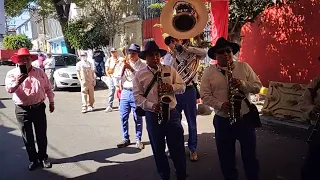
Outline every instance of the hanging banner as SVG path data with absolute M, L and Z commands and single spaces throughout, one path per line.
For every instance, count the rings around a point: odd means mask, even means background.
M 228 23 L 229 9 L 228 4 L 229 4 L 228 0 L 211 0 L 211 13 L 210 11 L 211 19 L 211 35 L 212 45 L 214 45 L 219 37 L 223 37 L 227 39 L 228 37 Z

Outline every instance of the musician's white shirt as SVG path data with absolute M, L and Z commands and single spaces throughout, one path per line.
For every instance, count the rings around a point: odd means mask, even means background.
M 187 58 L 190 53 L 198 55 L 200 60 L 204 59 L 206 56 L 206 51 L 204 49 L 193 47 L 188 47 L 187 49 L 189 49 L 186 51 L 188 52 L 184 51 L 175 58 L 172 57 L 169 53 L 165 56 L 164 60 L 164 64 L 169 65 L 173 67 L 177 70 L 178 66 L 176 59 L 181 63 L 183 60 Z M 193 80 L 196 84 L 198 80 L 196 74 Z M 190 58 L 186 60 L 189 62 L 194 59 Z M 187 86 L 193 85 L 191 81 Z
M 159 83 L 155 82 L 147 97 L 142 97 L 145 92 L 148 86 L 152 80 L 156 71 L 148 66 L 146 66 L 142 68 L 137 72 L 136 71 L 133 81 L 133 89 L 134 97 L 136 105 L 147 111 L 152 111 L 152 106 L 155 104 L 159 103 L 158 96 L 158 84 Z M 169 105 L 171 109 L 175 108 L 177 102 L 174 94 L 183 94 L 185 90 L 185 84 L 181 77 L 177 72 L 175 69 L 170 66 L 164 65 L 162 65 L 162 74 L 161 72 L 162 81 L 165 83 L 172 84 L 174 93 L 171 95 L 173 100 Z
M 121 79 L 123 88 L 133 88 L 133 81 L 132 81 L 134 77 L 135 72 L 139 71 L 141 69 L 147 66 L 146 65 L 146 64 L 139 59 L 135 62 L 134 63 L 129 60 L 129 63 L 131 67 L 136 71 L 134 72 L 131 72 L 131 71 L 127 69 L 124 74 Z
M 200 93 L 203 104 L 214 108 L 215 114 L 224 117 L 229 117 L 225 112 L 221 111 L 221 107 L 224 102 L 228 102 L 228 85 L 227 78 L 217 69 L 219 68 L 226 70 L 226 68 L 218 67 L 216 65 L 212 65 L 206 68 L 204 72 L 201 80 Z M 250 100 L 249 93 L 253 93 L 255 94 L 259 93 L 260 89 L 261 89 L 262 85 L 260 80 L 253 70 L 247 63 L 243 62 L 234 62 L 235 67 L 232 73 L 233 77 L 238 79 L 242 81 L 243 86 L 239 89 L 244 92 L 248 99 Z M 243 115 L 247 114 L 250 110 L 244 100 L 242 102 L 240 114 Z

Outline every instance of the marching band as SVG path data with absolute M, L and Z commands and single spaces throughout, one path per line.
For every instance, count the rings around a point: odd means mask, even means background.
M 238 180 L 238 172 L 236 167 L 235 146 L 236 140 L 240 141 L 242 159 L 247 180 L 259 180 L 259 162 L 257 158 L 255 129 L 260 120 L 253 111 L 249 98 L 249 93 L 257 94 L 263 85 L 251 67 L 247 63 L 234 61 L 233 56 L 239 52 L 240 46 L 221 37 L 207 52 L 203 49 L 190 46 L 189 39 L 202 31 L 207 20 L 207 12 L 203 10 L 204 6 L 201 1 L 185 0 L 182 4 L 169 1 L 163 9 L 161 16 L 163 27 L 170 33 L 164 40 L 170 52 L 159 48 L 155 41 L 148 41 L 142 52 L 138 44 L 131 44 L 126 51 L 126 58 L 119 57 L 115 48 L 111 49 L 111 57 L 106 60 L 105 68 L 110 94 L 105 112 L 112 112 L 113 102 L 116 89 L 120 91 L 119 100 L 119 106 L 122 134 L 122 141 L 116 145 L 119 149 L 130 145 L 128 126 L 129 116 L 132 111 L 136 129 L 135 143 L 137 148 L 143 150 L 145 145 L 141 141 L 144 118 L 159 177 L 163 180 L 170 180 L 170 171 L 168 159 L 165 150 L 167 146 L 176 171 L 177 180 L 186 180 L 187 176 L 184 139 L 184 130 L 181 123 L 183 110 L 188 124 L 188 144 L 190 161 L 198 161 L 197 146 L 197 100 L 201 98 L 203 104 L 213 108 L 215 113 L 213 120 L 213 124 L 215 131 L 215 138 L 221 170 L 225 180 Z M 26 111 L 18 99 L 16 100 L 17 116 L 21 127 L 30 126 L 28 132 L 22 128 L 25 143 L 31 163 L 28 169 L 33 170 L 41 164 L 45 167 L 51 167 L 51 163 L 47 161 L 46 146 L 46 132 L 41 132 L 41 137 L 36 136 L 41 153 L 36 158 L 31 123 L 22 122 L 25 117 L 20 114 Z M 81 61 L 77 63 L 78 77 L 81 81 L 82 104 L 82 112 L 93 111 L 94 100 L 95 68 L 88 62 L 86 53 L 81 53 Z M 305 106 L 308 115 L 319 121 L 320 101 L 319 96 L 313 98 L 311 92 L 306 90 L 301 101 Z M 200 61 L 207 56 L 218 61 L 218 64 L 209 66 L 204 72 L 201 80 L 200 91 L 198 87 L 197 71 Z M 6 80 L 6 87 L 9 93 L 15 93 L 25 78 L 21 76 L 18 83 L 8 76 Z M 302 173 L 306 180 L 309 173 L 310 167 L 315 168 L 314 162 L 308 158 Z M 309 155 L 319 159 L 318 153 L 319 149 L 319 143 L 310 149 Z M 53 94 L 47 86 L 46 91 L 50 100 L 50 112 L 54 111 Z M 34 108 L 42 108 L 43 116 L 41 120 L 46 121 L 43 97 Z M 195 22 L 187 27 L 181 27 L 181 18 L 187 18 L 188 22 Z M 310 86 L 314 89 L 317 85 L 315 94 L 319 93 L 319 79 Z M 29 53 L 28 60 L 20 57 L 19 61 L 25 60 L 31 63 L 32 57 Z M 174 22 L 162 20 L 176 14 L 170 19 Z M 316 170 L 312 168 L 312 174 L 317 174 Z M 46 123 L 41 125 L 46 129 Z

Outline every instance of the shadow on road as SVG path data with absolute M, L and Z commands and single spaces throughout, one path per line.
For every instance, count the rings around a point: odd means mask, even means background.
M 269 128 L 257 129 L 257 137 L 258 157 L 260 161 L 260 180 L 299 180 L 299 174 L 301 166 L 303 162 L 303 157 L 306 150 L 306 146 L 303 134 L 299 134 L 297 138 L 288 132 L 282 133 L 282 130 Z M 127 161 L 124 157 L 121 161 L 116 161 L 110 160 L 114 157 L 123 154 L 133 155 L 137 153 L 145 153 L 139 151 L 135 148 L 129 147 L 120 149 L 116 148 L 100 150 L 81 154 L 71 157 L 51 160 L 55 166 L 62 166 L 66 163 L 74 163 L 78 166 L 86 166 L 84 161 L 91 160 L 102 164 L 95 172 L 87 171 L 88 173 L 72 178 L 76 180 L 136 180 L 154 180 L 158 178 L 153 156 L 149 155 L 143 158 L 131 161 Z M 12 180 L 15 179 L 53 179 L 67 179 L 59 174 L 40 169 L 34 172 L 29 172 L 27 168 L 28 162 L 27 156 L 21 137 L 14 135 L 18 131 L 8 127 L 0 126 L 0 167 L 1 171 L 0 175 L 0 179 Z M 199 162 L 190 162 L 187 155 L 187 171 L 189 175 L 188 180 L 197 180 L 222 179 L 213 132 L 198 134 L 198 146 Z M 239 143 L 237 145 L 237 159 L 240 179 L 245 179 L 241 159 Z M 174 179 L 174 170 L 171 159 L 169 159 L 171 169 L 172 179 Z M 189 137 L 185 136 L 186 141 Z M 107 167 L 104 163 L 108 163 Z
M 0 125 L 0 169 L 1 170 L 0 177 L 1 180 L 15 180 L 22 179 L 26 180 L 37 179 L 52 179 L 56 180 L 65 179 L 65 177 L 45 170 L 39 169 L 34 172 L 30 172 L 28 169 L 29 160 L 26 152 L 24 148 L 23 142 L 21 137 L 12 134 L 15 129 L 7 127 Z

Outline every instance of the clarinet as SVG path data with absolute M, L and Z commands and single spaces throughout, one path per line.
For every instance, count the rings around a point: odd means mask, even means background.
M 231 82 L 232 78 L 232 73 L 233 65 L 232 61 L 228 61 L 227 64 L 227 69 L 228 87 L 228 96 L 229 102 L 231 105 L 231 107 L 228 113 L 229 117 L 230 124 L 232 125 L 237 122 L 241 118 L 240 115 L 241 104 L 243 99 L 242 96 L 239 95 L 239 89 L 232 86 Z
M 317 113 L 317 118 L 316 123 L 312 130 L 312 131 L 309 136 L 307 140 L 307 143 L 310 143 L 308 144 L 312 143 L 319 130 L 320 126 L 320 113 Z

